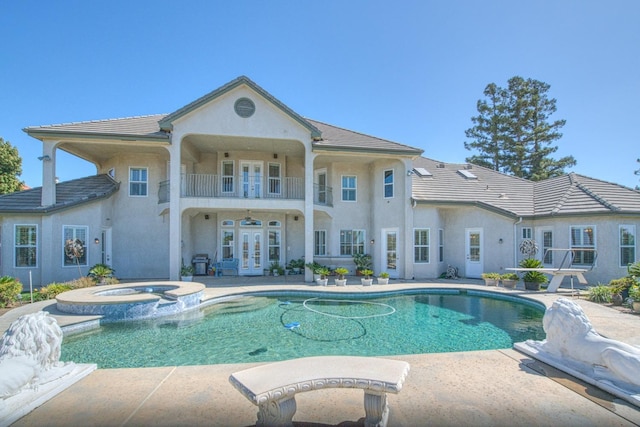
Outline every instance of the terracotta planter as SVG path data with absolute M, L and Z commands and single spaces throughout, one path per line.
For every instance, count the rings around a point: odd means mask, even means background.
M 498 284 L 499 279 L 484 279 L 485 286 L 497 286 Z
M 633 311 L 638 312 L 640 312 L 640 301 L 633 301 L 632 305 Z
M 613 294 L 612 297 L 612 304 L 615 306 L 620 306 L 623 304 L 624 300 L 623 296 L 620 294 Z

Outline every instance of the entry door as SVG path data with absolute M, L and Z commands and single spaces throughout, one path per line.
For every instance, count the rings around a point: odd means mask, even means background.
M 465 229 L 466 233 L 466 253 L 465 276 L 469 278 L 480 278 L 483 271 L 483 250 L 482 245 L 483 241 L 482 234 L 483 236 L 482 229 L 478 228 Z
M 397 262 L 398 260 L 397 252 L 398 246 L 398 236 L 399 234 L 397 229 L 382 229 L 382 254 L 383 270 L 386 270 L 389 274 L 391 278 L 399 278 Z
M 107 228 L 102 230 L 101 237 L 102 238 L 101 245 L 101 262 L 112 267 L 112 243 L 111 236 L 112 232 L 111 228 Z
M 239 274 L 244 275 L 263 275 L 262 250 L 262 230 L 240 230 L 240 254 L 241 252 L 240 269 Z
M 242 162 L 241 165 L 242 180 L 243 196 L 246 198 L 260 198 L 262 195 L 262 162 Z

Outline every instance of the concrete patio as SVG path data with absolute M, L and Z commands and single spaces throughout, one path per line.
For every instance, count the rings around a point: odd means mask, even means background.
M 512 349 L 384 357 L 408 361 L 412 366 L 401 393 L 388 396 L 390 409 L 389 426 L 472 426 L 619 426 L 640 425 L 640 409 Z M 147 425 L 170 426 L 249 426 L 255 424 L 257 409 L 228 383 L 230 373 L 256 365 L 248 364 L 223 365 L 186 366 L 134 369 L 99 369 L 13 424 L 17 426 L 138 426 Z M 199 277 L 193 278 L 207 285 L 206 298 L 257 290 L 296 289 L 354 293 L 432 287 L 460 287 L 526 295 L 548 305 L 561 296 L 572 298 L 581 305 L 597 331 L 604 336 L 640 346 L 640 316 L 589 302 L 569 289 L 561 288 L 559 293 L 530 292 L 483 286 L 480 281 L 393 282 L 389 285 L 360 286 L 358 278 L 350 278 L 346 287 L 318 287 L 303 283 L 302 276 L 239 278 L 225 276 L 221 278 Z M 364 414 L 362 390 L 326 389 L 297 395 L 298 408 L 293 422 L 298 426 L 362 426 Z M 42 309 L 51 312 L 62 326 L 87 319 L 58 313 L 50 301 L 26 305 L 9 312 L 0 318 L 0 330 L 4 331 L 15 318 L 30 311 Z

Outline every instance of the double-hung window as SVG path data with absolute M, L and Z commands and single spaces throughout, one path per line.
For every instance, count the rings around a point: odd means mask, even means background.
M 37 267 L 37 225 L 15 225 L 15 236 L 14 240 L 15 256 L 15 267 Z
M 394 195 L 394 171 L 392 170 L 385 170 L 384 173 L 384 198 L 392 198 Z
M 340 255 L 345 256 L 352 256 L 356 254 L 364 254 L 365 230 L 340 230 Z
M 620 258 L 620 266 L 625 267 L 629 264 L 635 262 L 636 256 L 636 249 L 635 236 L 636 232 L 635 225 L 619 225 L 619 236 Z
M 222 193 L 234 193 L 234 161 L 222 161 Z
M 88 227 L 84 226 L 63 226 L 63 266 L 87 266 L 87 250 L 86 246 L 88 231 Z
M 438 233 L 438 262 L 442 263 L 443 261 L 444 263 L 444 230 L 439 228 Z
M 129 183 L 129 196 L 143 197 L 148 195 L 148 172 L 147 168 L 130 168 Z
M 269 163 L 268 170 L 268 184 L 269 194 L 274 195 L 281 195 L 281 165 L 278 163 Z
M 326 256 L 326 230 L 314 230 L 314 256 Z
M 573 249 L 575 255 L 573 261 L 573 265 L 586 265 L 590 266 L 594 264 L 595 258 L 595 226 L 571 226 L 570 231 L 571 249 Z
M 229 259 L 234 258 L 234 229 L 226 229 L 221 231 L 221 239 L 222 259 Z
M 357 201 L 357 176 L 342 176 L 342 201 Z
M 268 234 L 268 255 L 270 263 L 280 263 L 281 241 L 281 230 L 269 229 Z
M 414 263 L 430 263 L 429 251 L 430 252 L 430 229 L 414 229 Z

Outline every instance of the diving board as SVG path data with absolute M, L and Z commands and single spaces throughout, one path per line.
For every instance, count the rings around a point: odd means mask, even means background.
M 588 283 L 583 274 L 584 273 L 589 271 L 589 269 L 577 268 L 505 268 L 505 270 L 518 272 L 537 271 L 545 274 L 549 274 L 553 276 L 547 288 L 547 292 L 556 292 L 561 284 L 564 277 L 567 276 L 575 276 L 581 284 L 586 284 Z
M 504 270 L 520 272 L 536 271 L 553 276 L 547 288 L 547 292 L 557 292 L 565 276 L 576 277 L 581 285 L 588 283 L 583 274 L 592 270 L 595 265 L 597 257 L 597 250 L 589 248 L 571 249 L 559 248 L 547 248 L 542 259 L 547 259 L 547 255 L 556 252 L 564 252 L 565 254 L 561 262 L 559 267 L 522 268 L 522 267 L 507 268 Z M 587 252 L 593 252 L 593 258 L 590 267 L 584 267 L 578 268 L 572 267 L 576 251 Z M 573 279 L 571 285 L 573 292 Z

